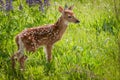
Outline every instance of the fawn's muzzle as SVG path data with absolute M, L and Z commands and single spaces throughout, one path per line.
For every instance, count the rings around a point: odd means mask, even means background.
M 75 23 L 80 23 L 79 19 L 78 21 L 77 19 Z

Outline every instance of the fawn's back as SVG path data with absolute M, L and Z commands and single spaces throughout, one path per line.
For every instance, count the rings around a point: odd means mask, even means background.
M 18 43 L 19 38 L 21 38 L 22 42 L 23 42 L 25 47 L 27 51 L 34 51 L 40 46 L 44 45 L 53 44 L 61 38 L 61 34 L 60 31 L 56 25 L 47 25 L 45 26 L 33 28 L 30 28 L 23 31 L 19 34 L 16 36 L 16 42 Z

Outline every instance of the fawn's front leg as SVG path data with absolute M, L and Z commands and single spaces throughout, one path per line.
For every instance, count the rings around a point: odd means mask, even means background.
M 46 54 L 46 58 L 48 62 L 50 62 L 52 58 L 52 52 L 51 54 L 52 50 L 52 45 L 46 45 L 45 50 Z

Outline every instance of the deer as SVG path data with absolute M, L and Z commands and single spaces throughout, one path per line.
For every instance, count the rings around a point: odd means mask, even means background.
M 28 57 L 24 54 L 24 50 L 26 50 L 26 52 L 34 52 L 41 46 L 43 46 L 45 49 L 46 54 L 46 58 L 47 62 L 51 62 L 52 56 L 52 47 L 57 41 L 61 40 L 62 37 L 65 32 L 69 22 L 72 23 L 79 23 L 80 21 L 76 18 L 74 13 L 73 12 L 73 6 L 74 8 L 73 4 L 72 6 L 66 8 L 62 8 L 62 6 L 59 6 L 58 10 L 61 14 L 60 18 L 53 24 L 50 24 L 36 27 L 28 28 L 24 30 L 18 34 L 17 35 L 15 38 L 16 43 L 18 48 L 17 52 L 12 55 L 11 58 L 12 63 L 12 67 L 14 70 L 16 63 L 17 60 L 20 65 L 20 69 L 23 70 L 24 68 L 24 64 L 26 60 Z

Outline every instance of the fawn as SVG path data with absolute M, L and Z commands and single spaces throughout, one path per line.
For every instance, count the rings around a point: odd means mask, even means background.
M 31 52 L 35 52 L 40 46 L 44 46 L 46 51 L 46 58 L 48 62 L 50 62 L 52 57 L 51 50 L 52 50 L 52 46 L 53 46 L 55 42 L 59 41 L 62 37 L 62 36 L 66 29 L 68 25 L 68 22 L 78 23 L 81 22 L 77 19 L 76 19 L 74 14 L 72 10 L 73 8 L 73 6 L 71 6 L 68 8 L 63 9 L 60 5 L 58 9 L 59 11 L 62 15 L 61 16 L 56 23 L 51 25 L 47 25 L 39 27 L 30 28 L 22 31 L 22 32 L 17 35 L 15 39 L 17 44 L 18 48 L 17 52 L 11 57 L 12 62 L 12 66 L 13 70 L 15 68 L 15 64 L 16 60 L 20 63 L 20 68 L 23 69 L 24 69 L 24 63 L 27 58 L 26 54 L 25 56 L 24 53 L 24 49 L 26 49 L 26 51 Z

